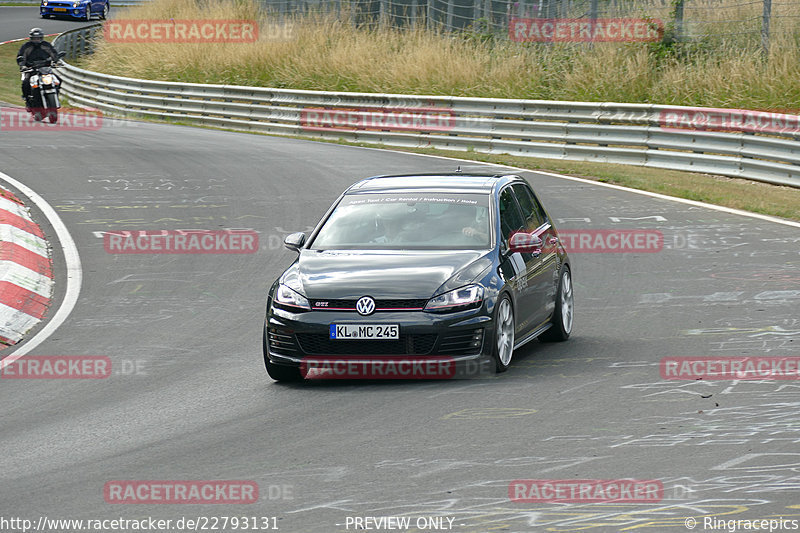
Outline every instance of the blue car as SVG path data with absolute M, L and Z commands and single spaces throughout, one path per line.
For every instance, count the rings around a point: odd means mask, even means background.
M 107 17 L 110 9 L 110 0 L 42 0 L 40 6 L 40 14 L 42 18 L 61 17 L 65 17 L 82 20 L 89 21 L 94 14 L 104 21 Z

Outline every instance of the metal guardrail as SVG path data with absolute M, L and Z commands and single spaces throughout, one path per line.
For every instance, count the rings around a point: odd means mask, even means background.
M 94 41 L 98 34 L 102 29 L 102 23 L 96 23 L 60 34 L 53 40 L 52 44 L 59 52 L 63 51 L 66 52 L 65 60 L 74 59 L 80 56 L 93 53 L 94 49 Z
M 641 104 L 570 102 L 310 91 L 142 80 L 93 72 L 67 64 L 62 70 L 63 89 L 73 103 L 124 116 L 168 119 L 215 127 L 285 135 L 298 135 L 392 146 L 423 147 L 584 161 L 593 161 L 699 172 L 750 179 L 800 188 L 800 125 L 766 134 L 749 131 L 717 131 L 664 127 L 665 112 L 695 112 L 700 109 Z M 99 24 L 63 33 L 53 43 L 74 56 L 92 52 L 92 40 L 103 25 Z

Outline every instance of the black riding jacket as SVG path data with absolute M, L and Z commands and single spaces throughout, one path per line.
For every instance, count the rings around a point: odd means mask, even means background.
M 54 61 L 58 61 L 58 53 L 54 47 L 49 42 L 45 41 L 37 43 L 28 40 L 20 49 L 18 53 L 17 60 L 18 65 L 23 66 L 33 66 L 34 62 L 50 59 Z

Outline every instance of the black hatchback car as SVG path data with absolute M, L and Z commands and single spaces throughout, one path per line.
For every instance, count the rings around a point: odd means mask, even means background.
M 532 340 L 563 341 L 569 337 L 573 326 L 573 290 L 570 261 L 549 215 L 527 182 L 517 175 L 452 174 L 380 176 L 356 182 L 337 199 L 309 236 L 297 232 L 286 237 L 284 245 L 300 254 L 269 289 L 263 340 L 265 368 L 273 380 L 299 381 L 318 369 L 323 377 L 386 377 L 409 378 L 454 377 L 450 369 L 490 368 L 493 373 L 507 370 L 514 350 Z

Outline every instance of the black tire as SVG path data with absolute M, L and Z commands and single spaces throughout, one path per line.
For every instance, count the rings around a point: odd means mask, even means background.
M 58 111 L 57 107 L 56 98 L 54 94 L 45 94 L 46 104 L 46 109 L 45 114 L 50 123 L 56 123 L 58 120 Z
M 495 369 L 496 373 L 504 372 L 509 368 L 513 355 L 513 351 L 515 336 L 515 325 L 513 305 L 508 295 L 504 294 L 498 300 L 495 311 L 494 323 L 495 325 L 493 343 L 492 358 L 495 364 Z M 507 322 L 510 317 L 510 324 Z
M 104 5 L 103 10 L 100 16 L 101 21 L 102 20 L 106 20 L 110 10 L 110 6 L 108 1 Z
M 280 382 L 295 382 L 302 381 L 303 377 L 299 367 L 295 366 L 283 365 L 272 363 L 269 359 L 266 335 L 266 331 L 264 331 L 262 344 L 264 357 L 265 367 L 268 374 L 273 380 Z
M 569 267 L 565 264 L 562 268 L 560 275 L 556 296 L 556 301 L 553 316 L 551 320 L 552 326 L 545 332 L 539 336 L 539 340 L 543 342 L 559 342 L 566 341 L 570 336 L 573 328 L 574 298 L 573 286 Z

